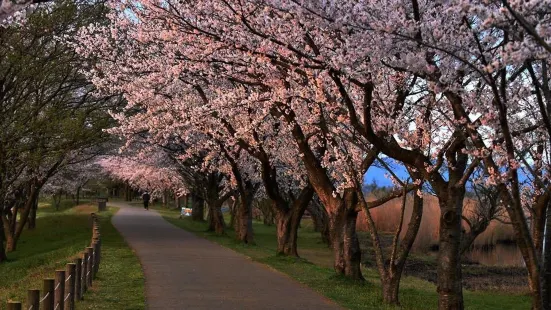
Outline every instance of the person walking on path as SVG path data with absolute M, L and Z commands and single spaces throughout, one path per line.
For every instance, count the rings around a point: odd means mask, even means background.
M 142 196 L 144 207 L 145 210 L 148 210 L 149 205 L 150 197 L 149 193 L 146 190 Z

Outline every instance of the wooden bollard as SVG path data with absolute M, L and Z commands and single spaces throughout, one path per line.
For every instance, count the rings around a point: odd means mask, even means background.
M 43 282 L 43 290 L 42 294 L 43 294 L 41 301 L 42 306 L 42 310 L 53 310 L 54 308 L 54 296 L 55 280 L 53 279 L 44 279 Z
M 28 290 L 27 299 L 27 309 L 32 310 L 38 310 L 40 306 L 40 291 L 38 290 Z
M 98 242 L 98 261 L 99 259 L 98 268 L 98 272 L 99 270 L 99 266 L 101 265 L 102 255 L 101 256 L 102 250 L 102 241 L 100 237 L 98 235 L 98 239 L 99 237 L 97 244 Z
M 65 270 L 56 270 L 55 275 L 55 283 L 54 304 L 54 309 L 60 310 L 64 309 L 65 289 L 65 282 L 66 278 L 65 274 Z
M 22 304 L 20 302 L 14 301 L 9 301 L 7 305 L 7 310 L 21 310 L 22 308 Z
M 101 246 L 102 244 L 101 239 L 99 233 L 95 242 L 96 244 L 97 242 L 97 248 L 95 248 L 96 254 L 96 262 L 97 260 L 95 271 L 97 273 L 101 264 Z
M 75 300 L 81 300 L 82 298 L 82 258 L 76 258 L 75 261 Z
M 93 274 L 93 278 L 94 280 L 97 276 L 97 272 L 99 271 L 100 258 L 99 255 L 100 251 L 99 250 L 99 246 L 100 246 L 98 242 L 96 242 L 92 244 L 93 250 L 94 248 L 94 254 L 93 259 L 94 263 Z
M 82 256 L 82 264 L 81 273 L 82 271 L 81 278 L 81 299 L 83 298 L 83 294 L 87 291 L 88 287 L 87 275 L 88 269 L 88 253 L 83 251 Z
M 64 305 L 65 310 L 75 310 L 75 294 L 76 264 L 70 263 L 66 265 L 65 295 L 64 299 L 66 299 Z
M 86 280 L 87 278 L 87 287 L 92 287 L 93 266 L 94 263 L 93 260 L 94 255 L 93 254 L 94 249 L 92 247 L 88 247 L 86 248 L 88 256 L 87 267 Z

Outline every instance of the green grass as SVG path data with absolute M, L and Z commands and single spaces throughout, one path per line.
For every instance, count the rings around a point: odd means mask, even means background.
M 144 280 L 143 272 L 139 261 L 135 254 L 128 246 L 122 237 L 109 221 L 108 226 L 106 222 L 101 228 L 102 238 L 102 262 L 93 288 L 86 293 L 84 300 L 77 305 L 77 309 L 121 309 L 132 310 L 145 309 Z
M 291 277 L 315 290 L 346 308 L 353 309 L 398 309 L 383 304 L 382 299 L 380 281 L 376 271 L 369 268 L 363 268 L 363 273 L 367 280 L 364 284 L 355 283 L 336 276 L 331 268 L 333 259 L 331 250 L 321 242 L 319 233 L 314 232 L 309 223 L 305 221 L 299 232 L 299 253 L 302 259 L 275 256 L 276 246 L 275 227 L 270 227 L 257 222 L 253 223 L 256 246 L 245 245 L 234 241 L 234 231 L 228 231 L 227 236 L 220 236 L 206 232 L 206 223 L 193 222 L 190 218 L 178 219 L 179 213 L 174 210 L 169 210 L 153 206 L 152 208 L 158 210 L 166 220 L 175 225 L 221 245 L 232 249 L 249 257 L 254 260 L 267 265 Z M 435 285 L 427 281 L 413 277 L 403 277 L 400 293 L 401 309 L 437 309 L 437 295 Z M 494 309 L 498 310 L 509 309 L 530 309 L 530 298 L 525 295 L 505 294 L 501 293 L 464 291 L 466 309 Z
M 66 263 L 73 261 L 85 247 L 89 245 L 91 237 L 90 213 L 96 211 L 95 207 L 80 206 L 76 208 L 64 208 L 57 212 L 49 205 L 40 203 L 36 229 L 24 231 L 18 244 L 16 252 L 8 253 L 8 261 L 0 265 L 0 309 L 5 309 L 7 300 L 16 300 L 24 302 L 28 289 L 42 289 L 42 279 L 53 277 L 55 269 L 64 269 Z M 107 212 L 103 212 L 100 216 L 102 239 L 102 264 L 93 288 L 86 293 L 84 301 L 76 303 L 79 309 L 145 309 L 144 284 L 144 279 L 139 261 L 112 225 L 110 219 L 116 212 L 117 208 L 109 208 Z

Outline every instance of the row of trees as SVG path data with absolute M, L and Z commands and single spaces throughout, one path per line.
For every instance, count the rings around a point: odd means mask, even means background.
M 278 254 L 297 255 L 297 229 L 301 216 L 315 194 L 328 216 L 331 245 L 336 273 L 362 281 L 360 265 L 361 254 L 355 228 L 358 211 L 365 211 L 385 302 L 396 304 L 401 273 L 422 219 L 422 190 L 428 188 L 437 195 L 440 209 L 438 279 L 439 309 L 464 309 L 460 253 L 479 231 L 470 219 L 467 232 L 462 229 L 464 199 L 469 184 L 493 188 L 496 194 L 494 201 L 506 210 L 528 270 L 528 279 L 534 309 L 550 309 L 551 261 L 550 234 L 543 233 L 551 228 L 549 165 L 551 129 L 551 94 L 548 68 L 550 57 L 550 7 L 548 1 L 454 1 L 342 0 L 320 1 L 271 0 L 148 1 L 132 2 L 109 0 L 109 22 L 80 29 L 78 37 L 69 39 L 80 55 L 97 62 L 85 73 L 105 95 L 124 94 L 128 103 L 126 112 L 114 115 L 120 125 L 111 132 L 123 137 L 141 158 L 153 154 L 163 162 L 154 164 L 178 172 L 179 179 L 191 193 L 205 200 L 211 211 L 211 229 L 223 234 L 225 228 L 219 206 L 230 196 L 239 195 L 236 226 L 237 238 L 246 244 L 254 241 L 251 206 L 255 196 L 269 197 L 277 219 Z M 390 248 L 383 247 L 369 210 L 411 191 L 416 191 L 411 219 L 403 234 L 401 224 Z M 410 182 L 393 177 L 397 188 L 376 201 L 367 202 L 362 191 L 363 176 L 372 165 L 388 166 L 390 159 L 404 165 L 410 175 Z
M 74 36 L 81 27 L 105 18 L 105 6 L 83 2 L 62 1 L 35 7 L 0 26 L 0 263 L 7 258 L 6 252 L 14 251 L 26 225 L 32 230 L 36 224 L 37 201 L 40 193 L 59 194 L 61 190 L 69 191 L 73 185 L 76 192 L 99 169 L 90 161 L 96 156 L 104 152 L 105 144 L 111 137 L 102 130 L 114 124 L 106 110 L 114 108 L 121 102 L 120 97 L 98 95 L 92 83 L 79 71 L 90 64 L 76 53 L 74 48 L 61 39 L 66 36 Z

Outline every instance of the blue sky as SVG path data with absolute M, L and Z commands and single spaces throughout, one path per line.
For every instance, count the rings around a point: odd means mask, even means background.
M 389 178 L 385 175 L 389 173 L 385 169 L 373 166 L 367 171 L 364 177 L 364 183 L 371 184 L 374 180 L 377 185 L 382 186 L 393 186 L 393 184 Z M 393 171 L 400 179 L 405 180 L 409 177 L 409 175 L 404 167 L 397 165 L 393 165 Z

